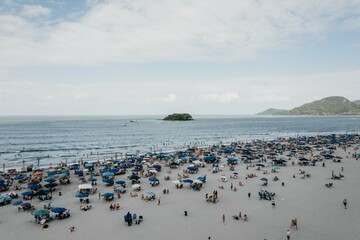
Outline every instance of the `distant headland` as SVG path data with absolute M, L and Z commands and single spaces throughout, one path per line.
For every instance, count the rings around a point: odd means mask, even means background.
M 175 114 L 171 114 L 165 117 L 163 120 L 168 121 L 187 121 L 194 120 L 190 114 L 186 113 L 173 113 Z
M 330 97 L 324 98 L 320 100 L 307 103 L 299 107 L 294 108 L 290 110 L 277 109 L 271 108 L 257 114 L 255 115 L 326 115 L 360 115 L 360 100 L 352 102 L 346 98 L 339 96 L 332 96 Z

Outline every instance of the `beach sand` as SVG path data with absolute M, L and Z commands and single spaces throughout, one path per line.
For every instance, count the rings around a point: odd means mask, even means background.
M 40 225 L 34 223 L 34 217 L 28 212 L 18 212 L 17 207 L 10 205 L 0 207 L 0 231 L 1 239 L 52 239 L 56 240 L 73 239 L 126 239 L 130 240 L 147 239 L 170 240 L 191 239 L 206 239 L 210 236 L 212 240 L 253 239 L 286 239 L 286 232 L 290 227 L 291 220 L 297 217 L 298 225 L 298 230 L 291 230 L 291 239 L 301 240 L 318 239 L 334 240 L 338 239 L 359 240 L 360 232 L 359 224 L 360 220 L 360 162 L 352 158 L 346 158 L 346 154 L 343 149 L 338 149 L 334 154 L 344 157 L 341 163 L 326 160 L 326 168 L 320 162 L 315 166 L 293 166 L 288 163 L 286 167 L 281 167 L 278 173 L 270 173 L 265 175 L 254 168 L 246 169 L 246 164 L 240 163 L 234 168 L 241 176 L 237 179 L 231 179 L 229 167 L 224 167 L 221 172 L 214 174 L 210 171 L 211 165 L 199 169 L 198 174 L 189 174 L 190 178 L 195 179 L 201 175 L 207 174 L 207 180 L 200 191 L 194 191 L 185 184 L 183 189 L 176 189 L 172 181 L 177 179 L 177 174 L 187 167 L 187 164 L 177 169 L 171 169 L 171 180 L 167 181 L 162 179 L 168 168 L 164 167 L 158 176 L 161 182 L 159 186 L 150 187 L 148 179 L 141 179 L 142 190 L 137 197 L 133 198 L 129 196 L 131 185 L 127 179 L 127 192 L 119 199 L 115 196 L 114 201 L 108 202 L 98 198 L 98 193 L 90 196 L 91 210 L 85 212 L 80 210 L 80 202 L 75 196 L 78 185 L 82 183 L 72 174 L 72 184 L 68 186 L 59 185 L 53 199 L 52 207 L 64 207 L 71 210 L 71 217 L 67 219 L 50 221 L 48 229 L 42 230 Z M 144 221 L 139 225 L 126 226 L 123 216 L 129 211 L 144 216 Z M 259 200 L 258 192 L 260 188 L 276 193 L 275 199 L 276 207 L 272 208 L 271 201 Z M 148 190 L 154 191 L 161 200 L 161 204 L 157 205 L 157 200 L 147 202 L 141 199 L 140 194 Z M 216 204 L 205 202 L 205 193 L 212 194 L 214 190 L 218 191 L 220 201 Z M 101 178 L 97 177 L 99 181 L 97 186 L 99 193 L 112 192 L 112 188 L 101 182 Z M 331 171 L 338 173 L 343 166 L 345 178 L 341 180 L 331 180 Z M 240 213 L 248 215 L 248 221 L 234 220 L 231 216 Z M 311 174 L 310 178 L 300 179 L 299 168 Z M 120 203 L 120 210 L 109 211 L 110 203 Z M 263 188 L 259 179 L 263 177 L 269 178 L 269 185 Z M 42 208 L 41 201 L 33 198 L 32 203 L 38 209 Z M 244 179 L 247 173 L 256 173 L 257 177 L 249 179 Z M 345 197 L 348 201 L 348 209 L 344 209 L 342 202 Z M 128 174 L 116 176 L 116 180 L 125 180 Z M 228 181 L 225 183 L 221 181 L 221 174 L 226 174 Z M 334 182 L 333 188 L 327 188 L 323 185 L 329 182 Z M 235 192 L 230 190 L 231 182 L 239 190 Z M 276 175 L 281 179 L 276 182 L 270 179 Z M 75 226 L 76 230 L 72 233 L 68 233 L 71 226 Z M 169 194 L 161 193 L 164 188 L 170 190 Z M 239 187 L 239 181 L 243 182 L 245 186 Z M 57 191 L 62 191 L 62 196 L 58 196 Z M 224 224 L 222 217 L 224 213 L 226 217 Z M 351 147 L 346 151 L 355 152 Z M 218 189 L 220 185 L 224 185 L 224 189 Z M 188 216 L 183 216 L 186 209 Z M 251 197 L 247 198 L 250 191 Z

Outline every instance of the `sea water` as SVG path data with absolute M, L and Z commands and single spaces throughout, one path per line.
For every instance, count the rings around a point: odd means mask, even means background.
M 0 165 L 6 164 L 6 168 L 32 164 L 49 165 L 50 163 L 71 162 L 78 160 L 90 161 L 108 159 L 115 156 L 122 157 L 127 153 L 140 154 L 149 152 L 172 151 L 186 148 L 190 146 L 204 146 L 212 144 L 227 143 L 238 140 L 271 139 L 282 136 L 314 135 L 319 134 L 344 133 L 360 133 L 360 116 L 312 117 L 274 117 L 252 116 L 194 116 L 195 120 L 183 122 L 158 120 L 163 116 L 82 116 L 60 117 L 0 117 Z

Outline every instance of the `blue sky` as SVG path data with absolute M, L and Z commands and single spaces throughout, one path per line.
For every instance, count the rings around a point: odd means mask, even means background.
M 82 0 L 72 1 L 58 0 L 38 1 L 1 0 L 0 8 L 0 115 L 87 115 L 166 114 L 174 112 L 189 112 L 193 114 L 253 114 L 271 107 L 289 109 L 310 101 L 333 95 L 345 96 L 351 100 L 360 99 L 360 6 L 360 0 L 339 1 L 335 0 L 323 1 L 308 0 L 300 1 L 270 1 L 201 0 L 197 1 L 183 0 L 174 1 L 158 0 L 151 1 L 141 0 Z

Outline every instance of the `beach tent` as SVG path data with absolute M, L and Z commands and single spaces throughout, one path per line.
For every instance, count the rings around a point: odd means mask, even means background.
M 88 189 L 92 189 L 93 188 L 91 184 L 80 184 L 78 187 L 79 190 Z
M 189 179 L 183 179 L 182 182 L 187 183 L 193 183 L 193 180 Z

